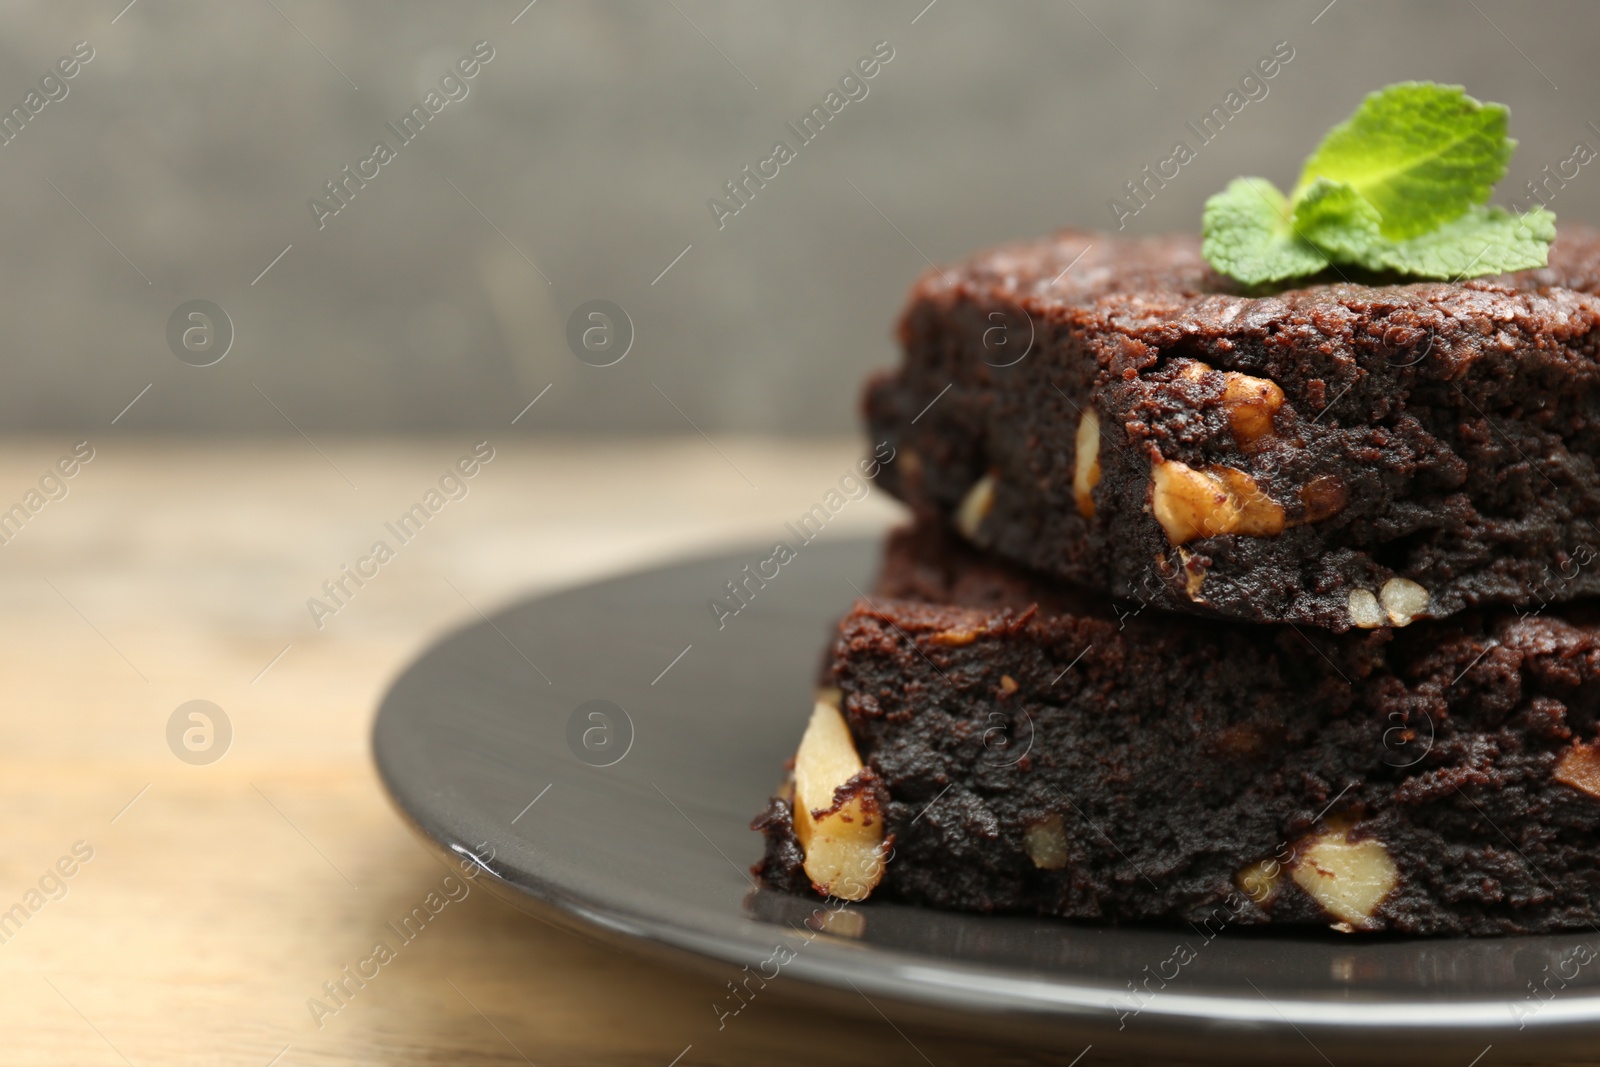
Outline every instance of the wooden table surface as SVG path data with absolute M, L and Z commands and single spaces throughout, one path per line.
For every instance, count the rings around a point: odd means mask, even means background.
M 725 545 L 765 540 L 832 486 L 857 456 L 857 443 L 687 439 L 600 443 L 492 441 L 495 459 L 320 630 L 305 605 L 479 439 L 457 438 L 399 442 L 154 443 L 91 438 L 92 460 L 30 501 L 27 494 L 78 439 L 10 441 L 0 453 L 0 505 L 43 503 L 0 549 L 1 616 L 0 789 L 5 819 L 0 890 L 0 1065 L 572 1064 L 706 1064 L 927 1063 L 887 1022 L 824 1022 L 779 999 L 754 1003 L 722 1032 L 709 1025 L 722 988 L 536 922 L 481 891 L 450 907 L 336 1015 L 315 1019 L 307 1003 L 440 881 L 443 871 L 392 812 L 371 766 L 367 732 L 386 684 L 436 633 L 519 596 Z M 222 708 L 234 736 L 220 761 L 190 766 L 168 749 L 168 722 L 179 705 L 198 698 Z M 828 537 L 882 528 L 896 512 L 878 492 L 842 511 Z M 975 1062 L 982 1051 L 918 1041 L 936 1063 Z
M 477 437 L 415 441 L 227 443 L 91 440 L 92 460 L 28 497 L 77 439 L 10 441 L 0 452 L 0 508 L 37 506 L 18 533 L 0 525 L 0 677 L 0 812 L 0 1065 L 609 1064 L 624 1065 L 1069 1063 L 1079 1050 L 1031 1054 L 966 1044 L 873 1019 L 824 1019 L 783 996 L 755 1001 L 722 1031 L 710 1025 L 722 987 L 539 923 L 479 890 L 450 906 L 335 1014 L 316 1018 L 307 1003 L 439 883 L 444 872 L 392 812 L 370 765 L 367 731 L 386 684 L 438 632 L 523 595 L 725 546 L 765 541 L 851 469 L 857 443 L 706 439 L 493 443 L 495 458 L 319 630 L 305 604 L 445 474 Z M 168 745 L 169 719 L 189 700 L 213 701 L 233 729 L 224 757 L 203 766 L 182 762 Z M 826 537 L 881 530 L 898 511 L 877 491 L 839 514 Z

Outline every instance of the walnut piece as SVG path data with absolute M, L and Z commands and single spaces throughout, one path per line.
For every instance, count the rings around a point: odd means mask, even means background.
M 1235 877 L 1235 885 L 1255 903 L 1263 906 L 1271 902 L 1276 895 L 1281 879 L 1283 871 L 1282 865 L 1275 859 L 1270 858 L 1259 861 L 1240 871 Z
M 1397 577 L 1387 581 L 1380 591 L 1379 600 L 1391 623 L 1397 627 L 1408 626 L 1417 616 L 1427 613 L 1430 597 L 1426 588 L 1411 580 Z
M 1282 532 L 1285 526 L 1285 513 L 1282 507 L 1270 499 L 1251 476 L 1242 471 L 1227 466 L 1213 466 L 1209 472 L 1222 480 L 1238 507 L 1239 519 L 1231 532 L 1251 536 L 1271 536 Z
M 1334 927 L 1347 930 L 1367 927 L 1373 914 L 1398 883 L 1399 872 L 1382 842 L 1372 838 L 1351 841 L 1347 827 L 1334 826 L 1301 842 L 1290 874 L 1295 882 L 1338 922 Z
M 812 716 L 795 757 L 793 777 L 793 817 L 795 834 L 805 854 L 804 869 L 819 894 L 854 901 L 865 899 L 882 878 L 884 825 L 868 771 L 864 768 L 838 706 L 836 691 L 819 692 Z
M 1024 831 L 1024 848 L 1036 867 L 1046 870 L 1059 870 L 1067 865 L 1069 857 L 1063 819 L 1059 814 L 1052 813 L 1037 821 L 1029 824 Z
M 1152 465 L 1151 509 L 1174 546 L 1194 539 L 1230 534 L 1253 536 L 1272 536 L 1283 531 L 1285 524 L 1284 509 L 1268 497 L 1247 473 L 1225 466 L 1214 466 L 1206 470 L 1197 470 L 1175 460 L 1163 460 Z
M 1101 466 L 1099 460 L 1100 433 L 1098 415 L 1092 408 L 1082 414 L 1077 431 L 1074 462 L 1074 494 L 1078 509 L 1084 518 L 1093 518 L 1095 513 L 1092 491 L 1101 479 Z
M 1253 444 L 1273 431 L 1273 418 L 1285 401 L 1284 392 L 1274 381 L 1226 371 L 1222 402 L 1228 414 L 1231 430 L 1237 444 L 1242 448 Z
M 1219 480 L 1177 461 L 1165 461 L 1153 465 L 1151 499 L 1153 512 L 1172 544 L 1180 544 L 1201 535 L 1208 522 L 1218 521 L 1223 525 L 1235 519 L 1237 509 Z
M 981 524 L 993 508 L 995 489 L 995 480 L 993 474 L 985 474 L 969 490 L 957 509 L 954 520 L 956 528 L 968 539 L 976 541 Z
M 1359 628 L 1373 628 L 1383 625 L 1386 620 L 1377 598 L 1370 590 L 1358 588 L 1350 592 L 1347 602 L 1348 611 L 1352 625 Z
M 1577 744 L 1566 751 L 1559 762 L 1553 776 L 1557 781 L 1600 799 L 1600 743 Z

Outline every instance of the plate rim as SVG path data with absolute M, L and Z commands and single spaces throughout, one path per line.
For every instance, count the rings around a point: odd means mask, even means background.
M 681 554 L 611 575 L 547 588 L 506 600 L 491 615 L 438 631 L 391 680 L 382 697 L 369 734 L 373 761 L 384 791 L 401 820 L 440 856 L 476 865 L 491 891 L 536 917 L 627 947 L 662 950 L 683 962 L 706 961 L 738 967 L 752 964 L 753 941 L 600 901 L 582 900 L 567 888 L 515 865 L 484 862 L 432 813 L 415 808 L 386 757 L 387 731 L 395 728 L 397 695 L 444 647 L 471 634 L 497 632 L 496 620 L 537 602 L 699 564 L 746 559 L 755 544 Z M 1417 1039 L 1519 1036 L 1571 1037 L 1575 1028 L 1600 1026 L 1600 992 L 1552 997 L 1520 1021 L 1509 998 L 1477 995 L 1470 998 L 1426 999 L 1386 993 L 1382 999 L 1254 998 L 1241 992 L 1177 993 L 1164 990 L 1141 1005 L 1136 1015 L 1158 1029 L 1224 1026 L 1258 1033 L 1261 1027 L 1344 1034 L 1357 1039 Z M 1119 990 L 1031 973 L 999 963 L 985 965 L 915 956 L 902 950 L 818 934 L 816 940 L 801 939 L 780 923 L 760 924 L 772 937 L 812 947 L 784 965 L 784 976 L 837 993 L 869 991 L 901 1003 L 993 1019 L 1022 1016 L 1056 1021 L 1095 1031 L 1117 1021 L 1109 1001 Z M 1411 944 L 1530 941 L 1555 935 L 1495 938 L 1405 938 Z M 877 538 L 843 537 L 837 546 L 875 544 Z M 861 965 L 866 957 L 881 961 L 873 967 Z

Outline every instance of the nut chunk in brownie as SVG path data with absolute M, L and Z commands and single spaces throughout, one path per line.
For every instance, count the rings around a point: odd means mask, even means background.
M 973 911 L 1022 913 L 1108 921 L 1167 920 L 1219 925 L 1318 924 L 1339 929 L 1482 935 L 1553 931 L 1600 922 L 1600 627 L 1570 607 L 1540 615 L 1469 610 L 1452 619 L 1343 635 L 1104 610 L 1042 580 L 1007 570 L 927 529 L 894 537 L 882 581 L 838 625 L 812 730 L 844 723 L 849 738 L 811 746 L 832 769 L 819 793 L 814 751 L 802 744 L 791 787 L 755 824 L 768 836 L 760 873 L 775 888 L 841 894 L 832 881 L 840 869 L 860 871 L 847 894 Z M 853 809 L 871 822 L 843 824 L 811 870 L 818 825 Z
M 903 364 L 869 382 L 864 404 L 874 440 L 890 440 L 903 458 L 886 471 L 886 486 L 921 512 L 942 517 L 975 543 L 1040 571 L 1164 608 L 1252 621 L 1310 623 L 1332 630 L 1397 626 L 1486 604 L 1563 600 L 1600 590 L 1600 403 L 1600 233 L 1564 229 L 1543 269 L 1458 283 L 1363 284 L 1334 277 L 1271 295 L 1248 294 L 1204 264 L 1195 237 L 1132 239 L 1071 233 L 993 250 L 919 280 L 899 326 Z

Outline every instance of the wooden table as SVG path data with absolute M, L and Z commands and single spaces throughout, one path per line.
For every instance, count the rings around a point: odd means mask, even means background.
M 479 891 L 446 912 L 320 1028 L 307 1003 L 433 887 L 444 872 L 390 810 L 370 763 L 367 732 L 385 685 L 435 634 L 518 596 L 725 545 L 766 540 L 850 468 L 856 443 L 701 439 L 539 443 L 494 440 L 495 458 L 319 630 L 305 605 L 480 438 L 418 441 L 254 443 L 89 441 L 95 455 L 0 548 L 3 617 L 0 776 L 5 826 L 0 881 L 0 1063 L 49 1065 L 574 1064 L 710 1064 L 852 1062 L 925 1064 L 908 1040 L 885 1022 L 820 1022 L 782 998 L 756 1003 L 720 1033 L 707 1026 L 721 988 L 546 926 Z M 168 722 L 179 705 L 199 698 L 221 707 L 234 732 L 224 758 L 203 766 L 181 762 L 167 745 Z M 0 512 L 21 501 L 77 439 L 10 441 L 0 457 Z M 828 536 L 882 528 L 896 512 L 878 492 L 841 513 Z M 969 1058 L 946 1040 L 916 1042 L 941 1065 Z

